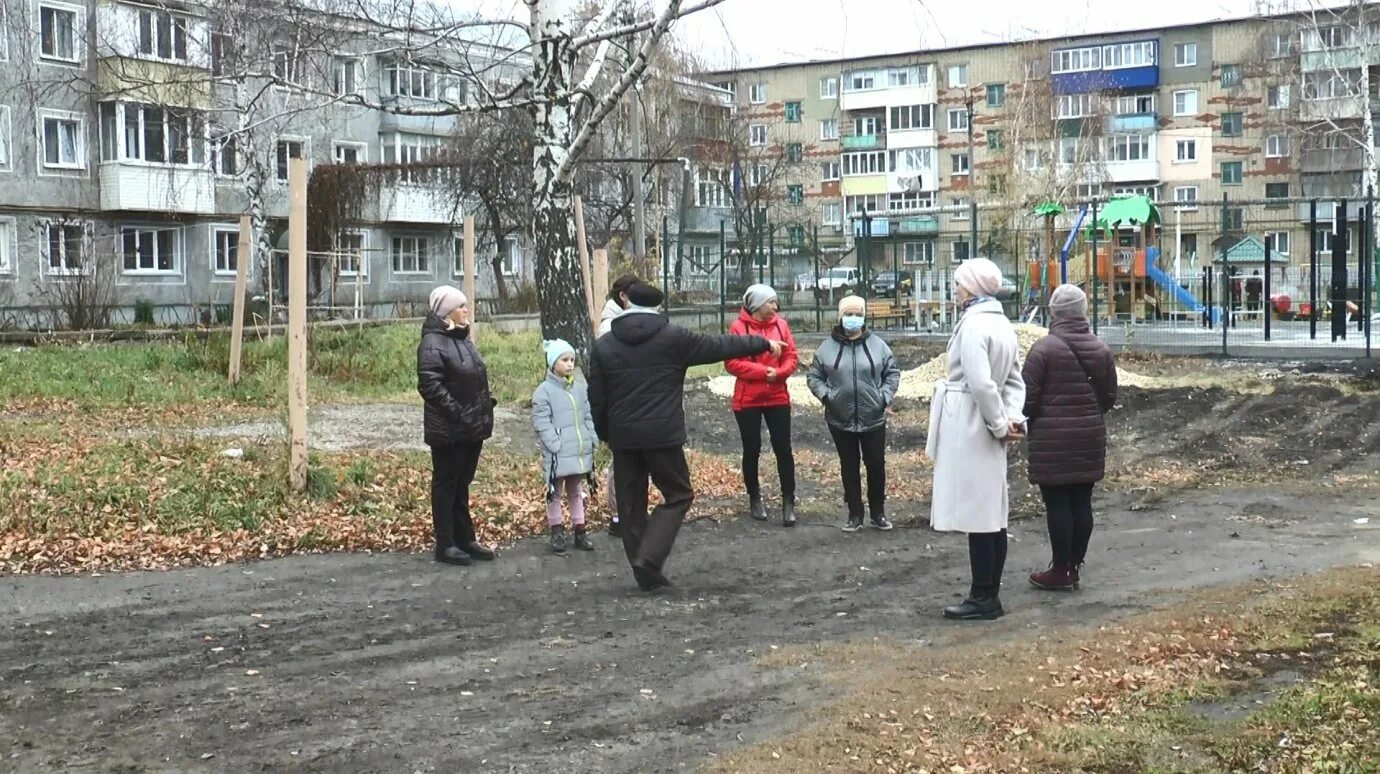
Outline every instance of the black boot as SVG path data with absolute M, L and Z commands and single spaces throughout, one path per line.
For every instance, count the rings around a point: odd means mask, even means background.
M 765 522 L 768 518 L 760 495 L 750 496 L 750 507 L 749 514 L 752 519 Z
M 568 549 L 568 541 L 566 531 L 563 525 L 550 526 L 550 547 L 553 552 L 562 555 L 566 553 Z
M 632 563 L 632 568 L 637 584 L 642 591 L 649 592 L 657 591 L 663 588 L 668 588 L 672 586 L 671 582 L 664 576 L 660 570 L 640 561 Z
M 465 552 L 460 549 L 453 546 L 442 547 L 438 546 L 435 550 L 435 560 L 442 563 L 459 566 L 466 566 L 471 564 L 471 559 Z
M 595 547 L 590 541 L 584 524 L 574 528 L 574 544 L 575 548 L 583 551 L 594 551 Z
M 495 557 L 495 552 L 491 549 L 483 545 L 476 541 L 472 540 L 460 545 L 460 549 L 468 555 L 471 559 L 481 561 L 492 561 Z
M 794 527 L 796 523 L 795 505 L 793 497 L 783 497 L 782 514 L 782 523 L 784 527 Z
M 622 536 L 621 522 L 614 520 L 610 524 L 607 530 L 608 537 L 613 538 L 621 538 Z
M 965 601 L 957 605 L 946 607 L 943 612 L 945 618 L 956 620 L 993 620 L 1002 616 L 1004 612 L 996 589 L 975 586 L 970 591 L 970 595 Z

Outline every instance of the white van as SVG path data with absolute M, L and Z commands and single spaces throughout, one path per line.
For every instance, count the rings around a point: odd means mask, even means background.
M 854 267 L 833 267 L 820 277 L 817 288 L 822 291 L 834 291 L 854 287 L 861 283 L 860 271 Z

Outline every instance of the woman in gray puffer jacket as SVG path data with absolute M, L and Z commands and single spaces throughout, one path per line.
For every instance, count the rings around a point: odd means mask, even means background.
M 857 532 L 863 525 L 861 465 L 867 468 L 869 510 L 874 527 L 888 531 L 893 527 L 885 514 L 885 455 L 887 410 L 893 401 L 900 384 L 900 370 L 888 345 L 865 327 L 865 300 L 856 296 L 847 296 L 839 302 L 840 323 L 816 352 L 807 376 L 808 388 L 823 404 L 828 425 L 838 451 L 848 517 L 844 532 Z
M 542 343 L 548 367 L 545 380 L 535 389 L 532 401 L 532 420 L 541 451 L 541 471 L 546 481 L 547 513 L 553 551 L 563 555 L 568 547 L 562 519 L 560 494 L 565 490 L 570 510 L 576 548 L 587 551 L 595 550 L 586 533 L 583 482 L 592 476 L 594 448 L 597 441 L 586 383 L 576 377 L 575 351 L 565 340 L 557 339 Z

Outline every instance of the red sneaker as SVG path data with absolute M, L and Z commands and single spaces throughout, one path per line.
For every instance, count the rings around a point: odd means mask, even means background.
M 1070 591 L 1078 587 L 1078 581 L 1077 570 L 1065 565 L 1053 564 L 1048 570 L 1031 573 L 1029 577 L 1030 584 L 1038 589 L 1056 591 Z

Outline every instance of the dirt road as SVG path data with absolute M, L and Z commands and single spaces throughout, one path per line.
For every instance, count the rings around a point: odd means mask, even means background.
M 790 728 L 829 691 L 810 669 L 759 668 L 754 659 L 778 645 L 882 637 L 908 647 L 1024 636 L 1029 629 L 1094 620 L 1164 603 L 1168 591 L 1380 559 L 1380 534 L 1352 520 L 1374 513 L 1374 503 L 1296 494 L 1223 489 L 1167 498 L 1149 511 L 1129 512 L 1130 494 L 1109 494 L 1082 592 L 1050 597 L 1025 588 L 1020 576 L 1046 559 L 1038 522 L 1016 526 L 1005 597 L 1011 615 L 991 625 L 955 625 L 938 619 L 937 609 L 955 598 L 967 569 L 962 539 L 916 529 L 841 535 L 830 514 L 811 512 L 794 532 L 750 522 L 688 525 L 668 571 L 679 584 L 675 593 L 652 598 L 635 593 L 613 542 L 600 537 L 596 554 L 556 558 L 533 542 L 508 550 L 491 566 L 447 570 L 417 555 L 313 557 L 171 573 L 75 578 L 0 579 L 0 613 L 6 621 L 0 654 L 0 768 L 13 771 L 446 771 L 614 772 L 688 770 L 716 753 Z

